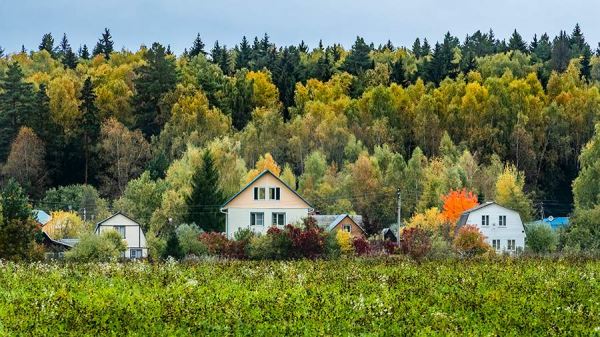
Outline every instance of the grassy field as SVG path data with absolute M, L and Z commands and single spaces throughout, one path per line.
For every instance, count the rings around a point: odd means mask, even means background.
M 266 336 L 283 335 L 304 336 L 331 335 L 600 335 L 600 261 L 576 262 L 537 260 L 458 261 L 417 263 L 389 259 L 385 260 L 363 260 L 268 262 L 216 261 L 187 265 L 172 263 L 153 265 L 147 263 L 64 265 L 1 263 L 0 268 L 0 335 L 89 336 L 224 335 Z

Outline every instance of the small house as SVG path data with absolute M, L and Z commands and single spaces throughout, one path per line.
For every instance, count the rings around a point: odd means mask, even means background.
M 306 218 L 313 210 L 312 205 L 278 177 L 269 170 L 264 170 L 245 186 L 222 205 L 221 211 L 226 217 L 226 236 L 231 239 L 239 229 L 249 229 L 256 233 L 266 233 L 270 227 L 275 226 L 281 228 L 286 225 L 299 222 Z
M 518 212 L 502 206 L 494 202 L 487 202 L 463 212 L 458 221 L 456 229 L 457 231 L 462 227 L 468 225 L 472 225 L 478 228 L 484 236 L 487 243 L 491 246 L 498 252 L 507 252 L 512 253 L 525 249 L 525 238 L 526 236 L 522 220 Z
M 107 230 L 116 230 L 126 242 L 127 248 L 122 257 L 133 259 L 144 258 L 148 257 L 148 249 L 145 235 L 140 224 L 128 216 L 118 211 L 117 213 L 102 221 L 97 224 L 94 232 L 98 235 Z
M 330 232 L 340 230 L 348 232 L 354 237 L 359 237 L 366 238 L 367 234 L 363 227 L 362 216 L 358 215 L 340 214 L 338 215 L 313 215 L 312 218 L 314 218 L 318 226 L 324 228 L 325 230 Z

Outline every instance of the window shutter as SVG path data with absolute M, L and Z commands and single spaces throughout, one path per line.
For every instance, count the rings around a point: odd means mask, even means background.
M 254 200 L 258 200 L 258 189 L 256 186 L 254 189 Z

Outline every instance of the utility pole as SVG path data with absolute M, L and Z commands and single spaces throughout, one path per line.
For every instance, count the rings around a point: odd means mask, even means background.
M 541 214 L 542 222 L 545 217 L 544 210 L 543 200 L 541 203 Z
M 398 240 L 400 240 L 401 221 L 401 192 L 399 188 L 397 191 L 397 215 L 398 233 Z

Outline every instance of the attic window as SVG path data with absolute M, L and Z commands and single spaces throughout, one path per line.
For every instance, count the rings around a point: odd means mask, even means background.
M 266 191 L 265 187 L 255 187 L 254 190 L 254 200 L 265 200 L 266 196 Z
M 280 188 L 278 187 L 272 187 L 270 188 L 269 189 L 269 199 L 272 200 L 280 200 Z
M 351 231 L 351 225 L 347 224 L 344 224 L 343 227 L 343 231 L 350 233 Z

